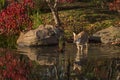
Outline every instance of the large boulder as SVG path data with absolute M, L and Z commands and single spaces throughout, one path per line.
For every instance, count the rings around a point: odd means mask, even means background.
M 19 37 L 17 41 L 18 46 L 36 46 L 47 45 L 51 45 L 58 44 L 58 39 L 61 33 L 61 30 L 52 26 L 53 25 L 41 25 L 36 29 L 25 32 L 21 32 Z
M 93 36 L 98 37 L 100 37 L 102 43 L 112 43 L 117 41 L 118 43 L 120 39 L 120 27 L 116 27 L 110 26 L 112 27 L 109 27 L 105 29 L 99 31 L 94 34 L 93 35 Z

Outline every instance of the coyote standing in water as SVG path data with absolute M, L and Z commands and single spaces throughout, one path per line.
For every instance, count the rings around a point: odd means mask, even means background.
M 73 32 L 74 40 L 74 44 L 75 42 L 79 53 L 80 49 L 81 47 L 81 54 L 83 54 L 84 50 L 84 44 L 86 49 L 86 53 L 87 55 L 88 47 L 88 34 L 84 31 L 80 32 L 79 34 L 77 34 Z

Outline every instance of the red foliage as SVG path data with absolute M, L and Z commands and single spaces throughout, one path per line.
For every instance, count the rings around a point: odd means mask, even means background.
M 71 2 L 69 3 L 76 1 L 74 0 L 59 0 L 59 2 Z
M 120 9 L 120 0 L 115 0 L 111 3 L 109 3 L 109 9 L 113 11 L 118 11 L 119 13 Z
M 27 7 L 30 6 L 28 7 L 33 8 L 33 4 L 32 0 L 21 0 L 21 2 L 17 2 L 16 0 L 16 2 L 13 0 L 13 2 L 11 2 L 11 4 L 7 6 L 7 8 L 1 11 L 0 14 L 0 33 L 3 34 L 8 34 L 12 32 L 12 33 L 16 33 L 21 30 L 24 29 L 31 29 L 32 25 L 32 22 L 27 13 Z
M 0 52 L 4 53 L 1 55 L 0 56 L 0 75 L 1 76 L 2 76 L 2 80 L 3 79 L 6 80 L 6 79 L 19 80 L 28 80 L 28 75 L 30 72 L 31 66 L 31 62 L 29 60 L 22 58 L 24 57 L 20 58 L 22 57 L 14 53 L 11 53 L 11 52 L 7 50 L 8 51 L 4 50 Z M 0 77 L 0 80 L 1 78 Z

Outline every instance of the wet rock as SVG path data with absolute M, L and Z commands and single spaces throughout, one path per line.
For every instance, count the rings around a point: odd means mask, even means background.
M 94 34 L 93 35 L 93 36 L 98 37 L 100 37 L 102 43 L 109 43 L 116 42 L 116 39 L 117 41 L 120 37 L 120 27 L 116 27 L 110 26 L 112 27 L 109 27 L 105 29 L 99 31 Z
M 56 28 L 51 25 L 40 25 L 37 29 L 31 30 L 27 32 L 21 32 L 19 37 L 17 41 L 18 46 L 36 46 L 47 45 L 51 45 L 58 44 L 58 39 L 60 35 L 60 31 L 61 32 L 58 28 Z
M 101 43 L 101 37 L 94 36 L 90 36 L 89 39 L 89 43 Z

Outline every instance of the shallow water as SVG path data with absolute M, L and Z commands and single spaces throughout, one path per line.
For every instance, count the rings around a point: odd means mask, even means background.
M 37 47 L 22 47 L 21 49 L 19 46 L 17 50 L 18 54 L 19 54 L 25 57 L 27 56 L 32 62 L 32 69 L 28 70 L 31 72 L 29 74 L 28 72 L 28 77 L 25 79 L 32 80 L 120 80 L 120 47 L 112 46 L 99 45 L 93 44 L 89 44 L 88 52 L 84 55 L 82 55 L 79 53 L 77 51 L 75 44 L 66 44 L 64 53 L 57 52 L 57 46 Z M 28 60 L 26 58 L 21 61 L 26 60 L 24 61 Z M 2 59 L 0 55 L 0 60 Z M 1 68 L 1 63 L 0 65 L 0 70 Z M 1 80 L 1 76 L 0 74 L 0 78 Z M 21 56 L 20 57 L 21 59 Z

